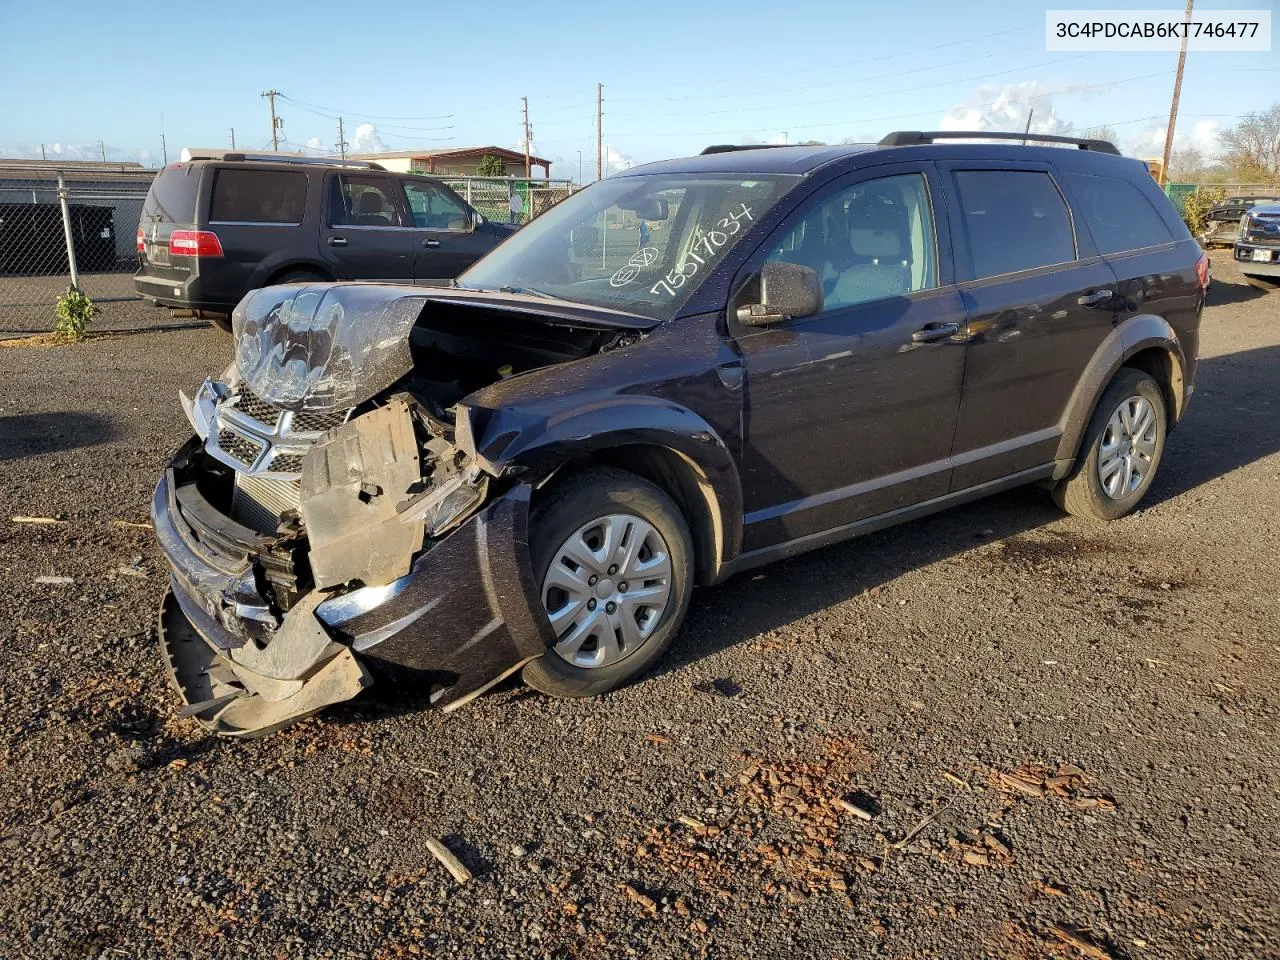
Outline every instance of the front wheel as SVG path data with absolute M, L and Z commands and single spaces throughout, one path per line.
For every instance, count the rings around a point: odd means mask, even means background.
M 1088 519 L 1104 521 L 1116 520 L 1132 512 L 1150 487 L 1162 458 L 1167 432 L 1166 406 L 1161 388 L 1152 377 L 1136 369 L 1122 368 L 1103 393 L 1096 406 L 1072 472 L 1054 491 L 1055 500 L 1066 512 Z
M 687 522 L 674 501 L 656 485 L 623 470 L 595 468 L 572 477 L 555 487 L 535 509 L 530 526 L 531 551 L 543 609 L 557 639 L 546 654 L 524 667 L 523 680 L 542 693 L 564 697 L 586 697 L 604 693 L 642 676 L 663 654 L 685 617 L 693 584 L 693 549 Z
M 1246 282 L 1250 285 L 1258 289 L 1268 292 L 1280 289 L 1280 277 L 1274 277 L 1246 274 L 1242 274 Z

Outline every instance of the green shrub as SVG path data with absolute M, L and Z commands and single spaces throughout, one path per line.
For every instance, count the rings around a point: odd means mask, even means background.
M 1203 188 L 1203 187 L 1185 197 L 1183 205 L 1183 218 L 1193 237 L 1199 238 L 1208 231 L 1207 213 L 1215 206 L 1223 202 L 1226 195 L 1224 188 L 1220 187 Z
M 66 293 L 56 296 L 56 309 L 57 321 L 55 327 L 56 333 L 70 340 L 79 340 L 84 337 L 89 323 L 97 313 L 97 307 L 87 295 L 75 287 L 69 287 Z

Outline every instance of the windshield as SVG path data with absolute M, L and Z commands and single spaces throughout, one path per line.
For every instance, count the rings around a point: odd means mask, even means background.
M 521 229 L 458 278 L 458 286 L 471 289 L 492 289 L 547 296 L 635 313 L 661 320 L 672 318 L 710 270 L 800 178 L 789 176 L 751 177 L 684 174 L 657 174 L 604 179 L 565 200 Z

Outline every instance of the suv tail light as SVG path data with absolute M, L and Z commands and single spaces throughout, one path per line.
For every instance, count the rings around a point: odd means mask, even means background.
M 145 237 L 143 229 L 139 227 L 136 233 L 136 251 L 142 254 L 145 250 Z
M 218 236 L 210 231 L 175 230 L 171 234 L 169 240 L 170 255 L 197 257 L 223 257 L 223 251 Z
M 1197 261 L 1195 266 L 1197 278 L 1199 285 L 1202 290 L 1207 290 L 1210 283 L 1210 259 L 1207 254 L 1203 253 Z

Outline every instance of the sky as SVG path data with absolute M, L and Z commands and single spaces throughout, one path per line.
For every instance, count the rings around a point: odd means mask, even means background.
M 528 96 L 534 153 L 552 161 L 552 177 L 593 179 L 596 171 L 595 94 L 601 82 L 608 171 L 699 151 L 710 143 L 874 141 L 894 129 L 1022 129 L 1030 109 L 1035 132 L 1069 133 L 1104 124 L 1113 128 L 1123 152 L 1150 158 L 1161 153 L 1177 53 L 1045 52 L 1043 6 L 1014 2 L 849 4 L 848 0 L 736 0 L 732 3 L 647 2 L 445 5 L 389 1 L 360 5 L 329 0 L 179 4 L 139 0 L 129 5 L 63 0 L 53 44 L 48 8 L 28 0 L 5 0 L 0 7 L 7 79 L 0 87 L 0 157 L 57 157 L 161 162 L 163 132 L 171 162 L 183 146 L 229 146 L 232 127 L 239 149 L 270 147 L 271 129 L 265 90 L 276 89 L 286 148 L 336 153 L 339 114 L 344 117 L 349 152 L 497 145 L 522 150 L 521 96 Z M 1187 61 L 1175 144 L 1216 152 L 1219 132 L 1244 114 L 1280 103 L 1280 37 L 1270 53 L 1191 52 Z M 1200 0 L 1197 9 L 1269 8 L 1280 32 L 1275 0 Z M 1182 3 L 1123 0 L 1111 8 L 1164 9 L 1180 19 Z

